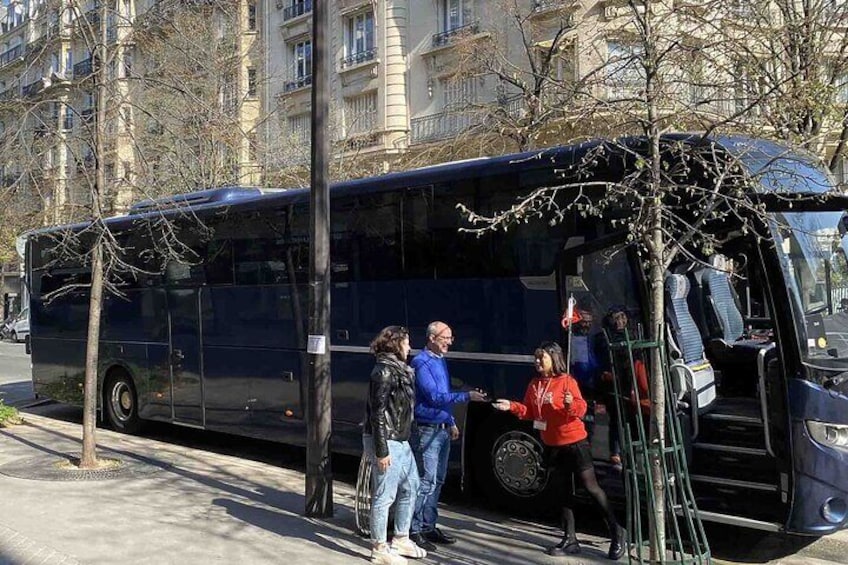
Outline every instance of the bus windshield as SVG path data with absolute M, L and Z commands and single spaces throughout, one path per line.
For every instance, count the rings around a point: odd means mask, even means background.
M 844 215 L 843 211 L 824 211 L 820 212 L 789 212 L 772 215 L 777 252 L 780 256 L 786 282 L 792 298 L 792 305 L 802 338 L 801 347 L 803 356 L 811 361 L 815 359 L 844 360 L 848 366 L 848 263 L 845 258 L 848 247 L 848 235 L 844 235 L 840 227 Z

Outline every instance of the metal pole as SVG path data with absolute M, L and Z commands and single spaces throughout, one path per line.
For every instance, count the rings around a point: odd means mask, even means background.
M 330 306 L 329 207 L 328 163 L 329 145 L 326 120 L 329 114 L 328 90 L 327 37 L 329 26 L 327 8 L 329 1 L 319 0 L 312 2 L 313 7 L 311 149 L 310 244 L 309 334 L 307 348 L 310 364 L 310 370 L 307 385 L 306 419 L 307 423 L 307 453 L 305 514 L 312 517 L 331 517 L 333 513 L 332 477 L 330 456 L 331 424 L 331 393 L 329 337 Z

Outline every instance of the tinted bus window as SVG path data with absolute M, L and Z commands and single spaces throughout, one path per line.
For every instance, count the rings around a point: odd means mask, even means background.
M 400 207 L 401 193 L 388 193 L 364 195 L 340 199 L 335 203 L 331 217 L 331 251 L 334 281 L 339 282 L 347 280 L 368 281 L 397 279 L 402 277 L 402 259 L 400 221 Z

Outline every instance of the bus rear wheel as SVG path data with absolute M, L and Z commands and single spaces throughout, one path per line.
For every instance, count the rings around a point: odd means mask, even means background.
M 131 377 L 122 371 L 108 376 L 104 385 L 104 402 L 107 421 L 114 430 L 126 433 L 136 433 L 140 428 L 140 420 L 138 414 L 138 398 Z
M 558 497 L 553 494 L 554 489 L 545 464 L 545 449 L 533 431 L 520 423 L 502 418 L 494 417 L 480 426 L 475 443 L 475 476 L 487 499 L 494 502 L 498 506 L 515 513 L 539 513 L 555 507 Z

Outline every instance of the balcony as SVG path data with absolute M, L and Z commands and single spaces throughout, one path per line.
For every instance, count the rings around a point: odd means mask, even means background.
M 341 60 L 341 69 L 345 69 L 359 65 L 366 62 L 375 60 L 377 51 L 375 47 L 368 50 L 355 53 Z
M 311 74 L 309 74 L 289 80 L 284 83 L 284 93 L 292 92 L 293 91 L 310 86 L 311 86 L 312 82 L 312 78 Z
M 22 45 L 18 45 L 11 48 L 5 52 L 0 55 L 0 67 L 8 65 L 21 59 L 25 53 L 24 49 Z
M 312 10 L 312 0 L 306 0 L 301 2 L 297 2 L 285 8 L 283 12 L 283 21 L 287 21 L 311 12 Z
M 464 112 L 449 111 L 413 119 L 411 121 L 410 145 L 451 138 L 471 128 L 482 124 L 484 120 L 484 114 L 479 111 L 472 110 Z
M 22 97 L 27 98 L 34 97 L 44 89 L 44 80 L 40 78 L 30 83 L 23 86 L 22 91 Z
M 73 78 L 78 80 L 88 78 L 92 73 L 93 67 L 91 58 L 89 58 L 77 63 L 73 67 Z
M 442 47 L 450 44 L 464 37 L 465 37 L 479 33 L 479 24 L 476 22 L 453 28 L 444 32 L 433 35 L 432 42 L 434 48 Z
M 10 88 L 0 92 L 0 102 L 5 101 L 13 100 L 18 97 L 18 92 L 17 88 Z

